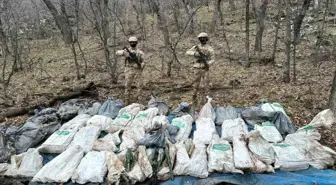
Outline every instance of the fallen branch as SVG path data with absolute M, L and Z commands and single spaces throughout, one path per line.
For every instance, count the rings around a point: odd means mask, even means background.
M 69 94 L 55 96 L 45 103 L 42 104 L 48 106 L 52 106 L 56 103 L 60 101 L 64 101 L 81 96 L 88 96 L 97 95 L 97 93 L 95 91 L 96 87 L 94 83 L 92 82 L 87 85 L 83 87 L 78 87 L 73 89 L 73 92 L 67 93 Z M 37 105 L 33 105 L 25 107 L 13 109 L 11 109 L 8 111 L 4 113 L 0 114 L 0 122 L 6 121 L 5 120 L 5 118 L 8 118 L 22 115 L 27 113 L 35 109 L 40 106 L 42 105 L 40 104 L 35 104 Z

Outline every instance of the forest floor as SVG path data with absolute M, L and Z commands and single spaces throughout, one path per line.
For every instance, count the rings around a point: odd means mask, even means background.
M 244 53 L 244 30 L 240 20 L 233 18 L 227 18 L 226 32 L 231 48 L 230 57 L 220 29 L 215 35 L 211 35 L 210 42 L 216 52 L 216 62 L 210 70 L 211 87 L 219 89 L 211 91 L 211 95 L 216 101 L 216 106 L 248 107 L 256 104 L 259 100 L 264 99 L 271 102 L 278 102 L 283 105 L 294 123 L 298 127 L 308 124 L 318 112 L 328 108 L 328 102 L 335 66 L 335 61 L 330 55 L 315 61 L 311 58 L 314 51 L 313 32 L 307 34 L 307 38 L 301 42 L 297 49 L 297 80 L 288 84 L 282 83 L 282 62 L 284 58 L 283 30 L 280 30 L 279 41 L 275 63 L 262 64 L 252 60 L 251 68 L 246 68 L 238 64 Z M 104 84 L 104 87 L 98 87 L 98 96 L 93 98 L 103 101 L 108 97 L 123 98 L 123 88 L 115 88 L 109 75 L 104 61 L 103 50 L 96 35 L 84 35 L 81 40 L 82 45 L 88 65 L 86 79 L 76 80 L 75 66 L 70 50 L 63 45 L 60 40 L 58 45 L 54 40 L 36 40 L 30 41 L 31 49 L 30 57 L 41 57 L 44 61 L 40 64 L 36 63 L 23 71 L 14 74 L 8 93 L 13 99 L 10 104 L 0 101 L 0 113 L 16 107 L 23 107 L 33 104 L 41 104 L 56 95 L 65 94 L 75 86 L 88 84 L 90 82 L 97 84 Z M 158 98 L 166 100 L 171 108 L 176 108 L 181 101 L 191 102 L 191 91 L 181 91 L 177 89 L 169 92 L 172 87 L 182 86 L 191 81 L 193 77 L 192 73 L 191 60 L 183 55 L 185 51 L 198 42 L 195 36 L 191 36 L 179 43 L 178 54 L 181 64 L 174 64 L 174 69 L 170 78 L 165 77 L 162 72 L 160 55 L 163 49 L 162 43 L 156 42 L 160 34 L 153 34 L 146 43 L 141 42 L 139 46 L 146 52 L 146 60 L 148 64 L 143 73 L 142 79 L 150 90 L 144 90 L 141 102 L 146 105 L 152 91 Z M 263 44 L 263 55 L 271 55 L 274 39 L 274 25 L 267 22 Z M 321 131 L 322 142 L 336 150 L 335 129 Z M 27 120 L 27 115 L 6 119 L 5 124 L 19 124 Z M 118 59 L 118 84 L 123 84 L 123 59 Z M 253 57 L 255 24 L 251 23 L 251 53 Z M 125 41 L 119 43 L 121 49 Z M 233 81 L 240 81 L 236 86 Z M 84 64 L 81 60 L 82 72 Z M 307 28 L 312 30 L 315 28 Z

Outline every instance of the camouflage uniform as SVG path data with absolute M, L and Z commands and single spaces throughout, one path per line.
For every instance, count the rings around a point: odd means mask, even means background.
M 135 85 L 137 89 L 137 93 L 135 97 L 137 98 L 140 96 L 141 88 L 142 88 L 141 77 L 142 70 L 144 66 L 144 54 L 141 50 L 136 48 L 128 47 L 129 51 L 135 53 L 139 62 L 141 62 L 141 67 L 140 69 L 134 60 L 133 62 L 129 56 L 129 53 L 125 50 L 127 49 L 116 51 L 116 55 L 125 57 L 125 90 L 124 94 L 125 98 L 125 103 L 128 104 L 130 103 L 130 95 L 133 81 L 135 81 Z
M 196 57 L 193 66 L 194 77 L 193 84 L 193 99 L 194 103 L 197 103 L 198 96 L 199 94 L 201 99 L 204 99 L 204 95 L 208 95 L 210 93 L 209 80 L 209 70 L 203 62 L 199 60 L 199 54 L 196 49 L 196 46 L 194 46 L 186 52 L 187 55 Z M 206 44 L 199 44 L 197 45 L 200 51 L 205 55 L 207 59 L 207 63 L 209 66 L 214 63 L 214 51 L 212 47 L 210 45 Z M 206 36 L 207 38 L 207 34 L 203 33 L 200 33 L 198 37 L 202 36 Z

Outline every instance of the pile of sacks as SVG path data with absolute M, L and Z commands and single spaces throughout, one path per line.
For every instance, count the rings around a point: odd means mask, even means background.
M 329 148 L 321 145 L 319 141 L 321 137 L 318 131 L 319 127 L 330 128 L 335 121 L 335 117 L 330 110 L 323 111 L 316 116 L 310 124 L 296 130 L 281 105 L 274 103 L 263 103 L 257 106 L 244 109 L 238 109 L 231 107 L 221 107 L 213 109 L 210 97 L 197 116 L 193 114 L 187 103 L 183 103 L 170 114 L 171 120 L 168 120 L 168 108 L 167 104 L 152 97 L 146 110 L 144 105 L 134 103 L 123 108 L 122 100 L 109 99 L 103 104 L 96 102 L 84 103 L 78 100 L 71 100 L 62 104 L 59 109 L 49 109 L 37 110 L 33 116 L 20 128 L 9 128 L 0 130 L 0 168 L 0 175 L 16 178 L 27 178 L 33 182 L 52 183 L 64 183 L 70 181 L 80 184 L 106 182 L 110 184 L 117 184 L 143 182 L 148 179 L 152 181 L 172 179 L 176 175 L 188 175 L 201 178 L 207 178 L 213 172 L 243 174 L 244 172 L 265 173 L 274 173 L 274 169 L 292 171 L 308 169 L 310 165 L 318 169 L 326 169 L 335 163 L 336 152 Z M 48 154 L 58 155 L 46 164 L 42 156 Z M 195 122 L 196 130 L 192 127 Z

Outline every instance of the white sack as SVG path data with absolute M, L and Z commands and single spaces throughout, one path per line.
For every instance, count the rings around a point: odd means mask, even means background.
M 122 137 L 122 142 L 120 146 L 120 151 L 123 151 L 128 149 L 128 148 L 132 150 L 133 151 L 135 151 L 137 147 L 137 142 L 142 138 L 145 136 L 145 131 L 143 127 L 138 128 L 134 127 L 127 127 L 124 131 Z
M 12 155 L 10 160 L 10 164 L 7 169 L 5 173 L 3 174 L 6 176 L 14 177 L 18 177 L 18 171 L 21 164 L 23 158 L 26 153 L 25 151 L 24 153 L 16 155 Z
M 277 143 L 283 141 L 283 139 L 280 133 L 275 126 L 275 125 L 269 122 L 266 122 L 262 123 L 262 126 L 260 126 L 256 124 L 254 128 L 254 130 L 258 130 L 263 138 L 269 142 L 273 143 Z
M 216 130 L 215 125 L 215 124 L 212 119 L 208 118 L 200 118 L 196 120 L 196 129 L 194 132 L 194 137 L 193 139 L 195 143 L 209 144 L 211 142 L 213 135 L 217 135 L 219 137 Z
M 294 146 L 300 150 L 300 152 L 304 154 L 309 162 L 310 165 L 316 168 L 321 170 L 326 169 L 334 165 L 336 157 L 336 152 L 333 150 L 320 144 L 318 141 L 320 140 L 321 136 L 316 129 L 308 129 L 306 130 L 300 130 L 293 134 L 290 134 L 286 136 L 285 142 Z
M 171 124 L 180 128 L 175 138 L 176 142 L 181 141 L 189 138 L 190 133 L 191 135 L 192 125 L 193 119 L 191 115 L 184 115 L 184 116 L 176 118 L 173 119 Z
M 146 177 L 142 171 L 142 170 L 138 162 L 135 162 L 135 164 L 131 171 L 127 173 L 127 175 L 129 179 L 131 182 L 131 184 L 135 184 L 137 182 L 144 182 L 146 179 Z
M 202 108 L 199 114 L 198 119 L 201 118 L 208 118 L 213 120 L 211 121 L 215 121 L 216 118 L 216 114 L 213 108 L 211 102 L 212 100 L 213 99 L 207 96 L 207 102 Z
M 110 184 L 119 185 L 120 179 L 121 174 L 125 172 L 125 167 L 124 167 L 122 162 L 117 156 L 117 155 L 112 152 L 106 152 L 107 167 L 108 169 L 107 182 Z
M 261 108 L 263 111 L 270 112 L 281 112 L 289 118 L 286 113 L 282 105 L 278 103 L 266 103 L 262 104 Z
M 56 157 L 51 161 L 44 166 L 42 168 L 34 177 L 32 181 L 45 183 L 50 182 L 64 183 L 68 181 L 70 179 L 80 162 L 83 157 L 84 153 L 83 149 L 79 146 L 73 146 L 71 147 L 70 147 L 65 151 Z
M 112 134 L 108 134 L 102 138 L 100 138 L 94 143 L 93 150 L 100 151 L 106 151 L 117 152 L 118 150 L 118 149 L 116 145 L 113 140 L 113 136 Z
M 153 170 L 148 158 L 146 151 L 146 147 L 144 146 L 139 146 L 138 149 L 138 164 L 139 164 L 142 171 L 146 178 L 150 178 L 152 176 L 153 172 Z
M 303 154 L 295 147 L 289 144 L 284 143 L 281 143 L 277 144 L 273 144 L 272 146 L 276 154 L 275 169 L 279 168 L 282 170 L 289 171 L 293 171 L 304 170 L 309 168 L 309 164 L 306 160 L 304 154 Z
M 7 170 L 9 168 L 10 164 L 6 163 L 0 163 L 0 175 L 3 175 Z
M 108 131 L 109 130 L 111 125 L 112 125 L 113 120 L 109 117 L 101 115 L 96 115 L 94 116 L 87 121 L 87 125 L 92 125 L 96 126 L 101 128 L 100 129 L 104 131 Z
M 240 170 L 236 169 L 234 165 L 233 154 L 231 146 L 227 140 L 221 139 L 217 136 L 218 137 L 213 137 L 213 138 L 207 149 L 208 157 L 208 170 L 210 173 L 215 171 L 219 172 L 228 173 L 239 173 L 243 174 L 244 173 Z
M 115 119 L 112 126 L 119 127 L 121 128 L 126 127 L 126 126 L 140 111 L 144 109 L 144 106 L 140 104 L 134 103 L 132 104 L 127 106 L 121 109 L 120 110 L 117 117 Z
M 248 169 L 252 169 L 255 167 L 253 162 L 249 154 L 249 153 L 245 139 L 243 135 L 233 136 L 233 151 L 235 167 L 239 169 L 245 170 Z
M 275 173 L 274 168 L 270 165 L 268 165 L 263 162 L 257 158 L 254 154 L 250 152 L 251 153 L 249 153 L 252 160 L 254 164 L 254 168 L 250 170 L 254 173 L 264 173 L 266 172 Z
M 75 130 L 58 130 L 52 134 L 39 148 L 39 151 L 46 153 L 61 153 L 66 150 L 69 144 L 70 144 L 74 137 L 77 131 Z
M 155 107 L 156 108 L 150 108 L 144 111 L 140 111 L 135 117 L 129 124 L 128 126 L 135 127 L 143 127 L 145 130 L 147 132 L 153 129 L 152 120 L 158 113 L 159 111 L 159 109 Z
M 59 129 L 62 130 L 72 130 L 77 131 L 82 128 L 86 126 L 87 121 L 91 118 L 91 116 L 87 114 L 81 114 L 79 115 L 62 125 L 63 126 Z
M 96 183 L 102 183 L 107 172 L 107 167 L 106 163 L 105 152 L 98 152 L 94 151 L 86 154 L 84 158 L 81 161 L 71 178 L 73 183 L 85 184 L 89 182 Z
M 174 169 L 174 174 L 177 175 L 188 175 L 201 178 L 205 178 L 208 177 L 207 162 L 207 158 L 206 149 L 205 145 L 195 143 L 195 148 L 190 158 L 189 156 L 184 143 L 180 142 L 180 143 L 176 144 L 177 152 L 176 157 L 176 161 Z
M 152 120 L 152 124 L 151 122 L 153 129 L 161 128 L 164 125 L 169 124 L 169 121 L 167 116 L 163 115 L 158 115 L 160 116 L 155 116 Z
M 249 133 L 249 138 L 248 147 L 253 154 L 260 160 L 263 162 L 264 162 L 269 165 L 274 163 L 275 161 L 275 154 L 273 149 L 271 145 L 263 138 L 261 136 L 259 131 L 253 131 Z
M 32 177 L 37 174 L 42 167 L 43 165 L 43 158 L 39 153 L 37 149 L 31 148 L 25 153 L 25 154 L 22 159 L 22 161 L 18 170 L 18 175 L 22 176 L 23 177 Z
M 233 141 L 233 137 L 238 136 L 241 134 L 246 134 L 248 133 L 248 129 L 243 119 L 239 118 L 235 119 L 225 120 L 222 125 L 222 133 L 221 137 L 224 139 L 232 142 Z
M 308 125 L 304 127 L 299 129 L 312 128 L 318 128 L 323 127 L 327 129 L 330 129 L 335 122 L 336 124 L 336 119 L 334 114 L 333 113 L 330 109 L 326 109 L 317 114 L 314 118 Z
M 92 150 L 93 146 L 95 142 L 99 136 L 100 132 L 100 128 L 96 126 L 92 125 L 89 125 L 79 130 L 75 135 L 73 140 L 69 146 L 79 145 L 84 151 L 86 153 L 87 153 Z

